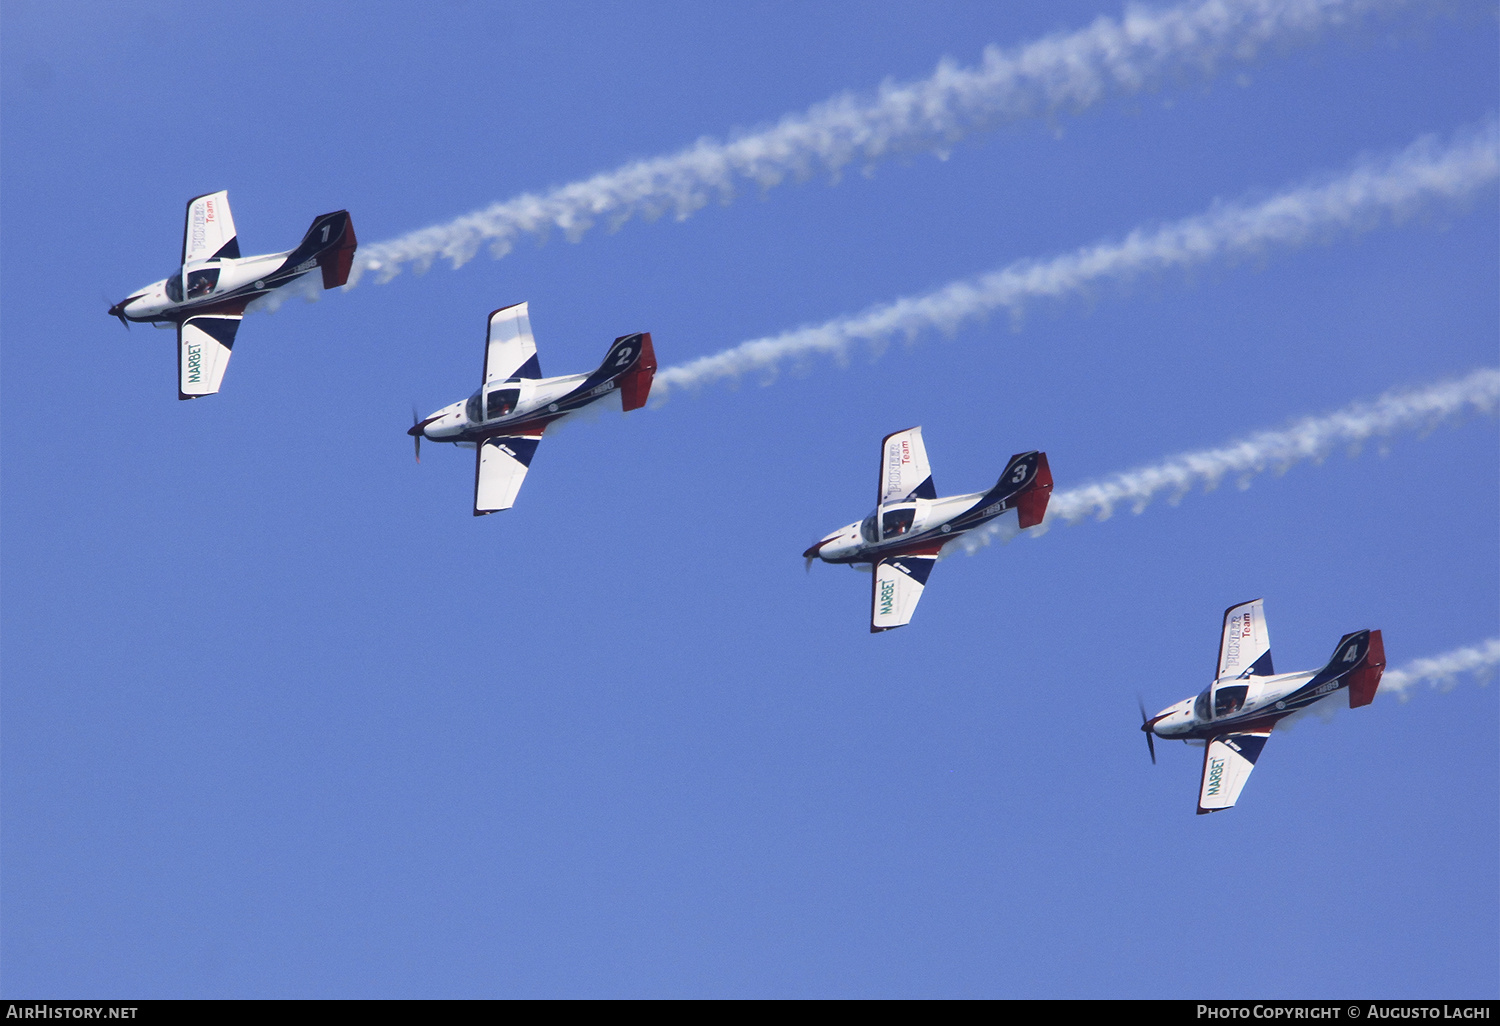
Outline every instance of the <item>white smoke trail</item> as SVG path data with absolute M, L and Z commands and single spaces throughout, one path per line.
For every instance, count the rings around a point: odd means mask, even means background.
M 1101 521 L 1110 517 L 1118 506 L 1127 505 L 1137 514 L 1164 492 L 1174 503 L 1197 485 L 1211 490 L 1227 477 L 1234 477 L 1246 489 L 1253 477 L 1269 470 L 1280 472 L 1301 461 L 1324 459 L 1337 445 L 1359 446 L 1371 438 L 1411 430 L 1423 430 L 1468 413 L 1494 414 L 1500 402 L 1500 368 L 1484 368 L 1461 378 L 1417 389 L 1389 392 L 1374 401 L 1358 401 L 1332 414 L 1301 419 L 1283 430 L 1261 432 L 1217 448 L 1186 453 L 1077 488 L 1053 492 L 1044 523 L 1027 532 L 1038 535 L 1059 520 L 1074 524 L 1090 516 Z M 961 547 L 971 555 L 994 540 L 1008 541 L 1020 532 L 1009 517 L 950 543 L 949 550 Z
M 1487 683 L 1500 663 L 1500 638 L 1491 638 L 1478 645 L 1454 650 L 1439 656 L 1416 660 L 1396 670 L 1387 670 L 1383 675 L 1378 695 L 1393 695 L 1404 702 L 1410 699 L 1409 690 L 1424 681 L 1437 690 L 1448 691 L 1457 685 L 1460 677 L 1471 676 L 1482 684 Z
M 742 182 L 766 189 L 824 168 L 834 175 L 855 160 L 870 165 L 892 154 L 927 149 L 943 153 L 969 133 L 1059 111 L 1081 111 L 1111 96 L 1134 94 L 1174 77 L 1210 75 L 1219 61 L 1251 61 L 1261 49 L 1309 41 L 1322 29 L 1350 24 L 1370 12 L 1408 6 L 1408 0 L 1194 0 L 1159 11 L 1131 4 L 1119 20 L 1101 16 L 1084 30 L 1055 34 L 1014 49 L 987 48 L 978 67 L 961 67 L 944 59 L 930 78 L 908 83 L 884 82 L 873 98 L 844 94 L 787 117 L 771 128 L 724 141 L 707 138 L 671 155 L 635 161 L 613 170 L 538 194 L 528 193 L 444 223 L 361 248 L 355 258 L 349 288 L 368 270 L 385 283 L 409 265 L 423 272 L 439 257 L 461 267 L 487 242 L 496 259 L 508 253 L 523 233 L 543 237 L 556 228 L 574 242 L 601 218 L 613 229 L 635 216 L 651 219 L 669 212 L 684 220 L 716 197 L 727 202 Z
M 819 354 L 844 358 L 853 344 L 864 341 L 877 351 L 895 336 L 913 339 L 935 329 L 950 333 L 962 323 L 1004 308 L 1016 315 L 1029 300 L 1066 298 L 1104 281 L 1125 282 L 1147 274 L 1197 265 L 1218 258 L 1253 254 L 1271 247 L 1293 247 L 1329 233 L 1371 228 L 1387 217 L 1400 218 L 1429 203 L 1462 201 L 1500 177 L 1500 130 L 1493 119 L 1478 128 L 1465 129 L 1446 147 L 1427 136 L 1391 157 L 1364 160 L 1343 176 L 1284 191 L 1256 204 L 1220 204 L 1207 212 L 1154 229 L 1138 228 L 1120 242 L 1102 242 L 1047 260 L 1023 260 L 984 275 L 956 282 L 924 295 L 877 306 L 862 313 L 752 341 L 657 373 L 653 393 L 662 398 L 673 387 L 696 387 L 754 372 L 773 373 L 782 362 Z

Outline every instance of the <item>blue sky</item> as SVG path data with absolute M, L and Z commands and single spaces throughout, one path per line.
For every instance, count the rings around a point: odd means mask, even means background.
M 1264 595 L 1278 669 L 1320 666 L 1345 631 L 1381 627 L 1392 666 L 1493 637 L 1500 614 L 1496 422 L 1475 417 L 1255 479 L 942 562 L 910 628 L 868 635 L 868 578 L 797 558 L 811 541 L 869 511 L 881 436 L 921 423 L 941 494 L 987 488 L 1012 452 L 1046 449 L 1059 489 L 1378 395 L 1495 365 L 1499 269 L 1496 191 L 1306 245 L 1149 277 L 871 354 L 867 351 L 573 426 L 545 439 L 514 511 L 473 519 L 471 454 L 432 444 L 412 463 L 409 409 L 434 410 L 474 389 L 487 311 L 527 299 L 544 372 L 591 369 L 617 334 L 649 329 L 664 366 L 1035 256 L 1040 258 L 1276 190 L 1486 119 L 1495 107 L 1496 17 L 1483 3 L 1377 19 L 1093 106 L 968 135 L 943 159 L 920 151 L 665 218 L 535 244 L 247 317 L 221 395 L 179 404 L 171 334 L 119 328 L 104 308 L 173 267 L 187 198 L 228 188 L 245 253 L 290 248 L 317 214 L 347 207 L 363 245 L 783 116 L 846 90 L 867 91 L 1120 13 L 1119 4 L 761 4 L 107 5 L 7 1 L 0 40 L 2 672 L 0 990 L 18 996 L 1259 996 L 1496 997 L 1500 953 L 1500 711 L 1494 686 L 1420 692 L 1274 735 L 1236 810 L 1194 817 L 1198 750 L 1162 743 L 1153 768 L 1138 730 L 1137 695 L 1154 711 L 1207 684 L 1224 606 Z

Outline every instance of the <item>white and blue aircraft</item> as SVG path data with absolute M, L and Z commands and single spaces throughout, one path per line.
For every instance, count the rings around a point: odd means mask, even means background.
M 600 367 L 592 373 L 549 378 L 542 378 L 529 319 L 528 304 L 523 302 L 490 313 L 481 388 L 466 399 L 449 405 L 422 420 L 415 413 L 408 434 L 414 438 L 418 462 L 422 438 L 476 449 L 474 516 L 481 516 L 512 507 L 546 426 L 596 402 L 618 396 L 624 412 L 645 406 L 657 366 L 650 332 L 617 337 Z
M 940 498 L 936 496 L 920 426 L 888 435 L 883 439 L 876 509 L 867 517 L 828 535 L 802 553 L 809 568 L 814 557 L 833 564 L 868 565 L 872 573 L 871 634 L 906 625 L 910 621 L 940 550 L 949 542 L 1015 508 L 1022 530 L 1042 523 L 1054 483 L 1044 452 L 1034 451 L 1013 455 L 995 486 L 990 491 Z
M 1155 760 L 1153 736 L 1205 746 L 1197 813 L 1205 814 L 1233 807 L 1276 723 L 1342 689 L 1348 689 L 1350 709 L 1372 703 L 1386 663 L 1381 630 L 1361 630 L 1343 636 L 1328 664 L 1318 671 L 1275 674 L 1261 598 L 1230 607 L 1225 611 L 1216 677 L 1211 685 L 1194 698 L 1185 699 L 1149 718 L 1141 706 L 1142 722 L 1153 764 Z
M 219 392 L 245 306 L 252 300 L 291 283 L 316 268 L 320 268 L 325 290 L 346 284 L 358 242 L 347 210 L 318 216 L 300 244 L 293 251 L 242 258 L 226 190 L 193 198 L 188 202 L 180 266 L 171 276 L 143 288 L 110 307 L 108 312 L 128 327 L 131 321 L 176 326 L 178 334 L 179 399 L 191 399 Z

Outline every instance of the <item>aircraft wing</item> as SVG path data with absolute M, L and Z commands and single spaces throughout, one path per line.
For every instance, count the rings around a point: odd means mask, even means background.
M 502 436 L 487 438 L 479 445 L 476 455 L 476 474 L 474 516 L 481 516 L 512 507 L 541 438 L 540 432 L 532 435 Z
M 484 367 L 484 383 L 516 377 L 525 378 L 540 378 L 541 374 L 528 314 L 528 304 L 524 302 L 491 312 L 488 323 L 488 337 Z
M 1262 598 L 1232 606 L 1226 610 L 1224 616 L 1219 657 L 1215 679 L 1236 678 L 1250 675 L 1267 676 L 1274 674 L 1267 626 L 1265 621 Z
M 226 190 L 197 197 L 189 201 L 187 208 L 182 257 L 182 264 L 219 257 L 239 258 L 236 229 L 233 222 Z
M 887 435 L 882 443 L 878 503 L 899 502 L 911 497 L 932 499 L 936 497 L 920 426 Z
M 872 576 L 872 599 L 871 634 L 906 625 L 910 620 L 920 599 L 937 556 L 937 548 L 930 552 L 886 557 L 875 564 Z
M 179 399 L 190 399 L 218 392 L 230 357 L 236 333 L 242 318 L 240 313 L 216 313 L 189 317 L 178 326 Z
M 1206 747 L 1197 813 L 1202 814 L 1220 811 L 1234 806 L 1270 734 L 1270 728 L 1248 731 L 1225 734 L 1210 739 Z

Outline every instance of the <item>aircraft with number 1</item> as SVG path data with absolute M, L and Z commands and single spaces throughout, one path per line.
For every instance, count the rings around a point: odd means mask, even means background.
M 1319 670 L 1277 675 L 1274 671 L 1262 599 L 1231 606 L 1224 615 L 1216 679 L 1196 697 L 1185 699 L 1149 718 L 1141 707 L 1142 722 L 1153 764 L 1155 760 L 1153 736 L 1205 746 L 1197 813 L 1219 812 L 1234 806 L 1276 723 L 1342 689 L 1348 689 L 1350 709 L 1372 703 L 1386 663 L 1381 630 L 1361 630 L 1342 636 L 1329 663 Z
M 293 251 L 242 258 L 226 190 L 197 197 L 188 201 L 180 266 L 171 275 L 136 292 L 110 307 L 108 312 L 128 327 L 130 322 L 177 327 L 178 338 L 179 399 L 191 399 L 219 392 L 244 310 L 249 302 L 291 283 L 320 267 L 325 290 L 346 284 L 358 242 L 347 210 L 318 216 L 300 244 Z
M 936 494 L 920 426 L 888 435 L 883 439 L 876 509 L 868 517 L 828 535 L 802 553 L 809 569 L 814 558 L 830 563 L 856 566 L 869 564 L 872 575 L 871 634 L 908 625 L 942 547 L 967 532 L 976 529 L 1014 508 L 1022 530 L 1042 523 L 1054 483 L 1044 452 L 1034 451 L 1013 455 L 995 486 L 986 492 L 940 498 Z
M 624 412 L 645 406 L 657 366 L 650 332 L 617 337 L 600 367 L 591 373 L 549 378 L 542 378 L 529 319 L 528 304 L 523 302 L 490 313 L 481 387 L 465 400 L 451 404 L 422 420 L 415 413 L 408 434 L 414 438 L 418 462 L 422 438 L 476 449 L 474 516 L 512 508 L 546 426 L 596 402 L 618 395 Z

